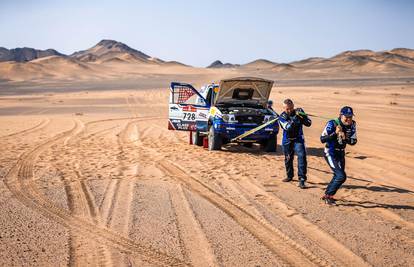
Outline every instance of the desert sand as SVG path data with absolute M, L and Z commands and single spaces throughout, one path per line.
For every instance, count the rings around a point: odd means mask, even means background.
M 362 64 L 366 73 L 339 60 L 334 65 L 350 71 L 336 71 L 332 68 L 306 68 L 310 61 L 325 64 L 322 59 L 310 59 L 293 67 L 288 64 L 271 65 L 261 60 L 240 68 L 211 69 L 187 67 L 176 62 L 162 63 L 132 63 L 121 59 L 88 63 L 52 55 L 25 63 L 13 62 L 0 62 L 0 148 L 0 266 L 171 266 L 175 265 L 216 266 L 409 266 L 414 263 L 414 83 L 413 72 L 409 70 L 388 72 L 388 65 Z M 188 144 L 188 133 L 167 130 L 169 81 L 189 82 L 197 86 L 224 78 L 239 76 L 257 76 L 276 80 L 271 96 L 279 113 L 283 98 L 291 97 L 297 106 L 314 115 L 312 127 L 305 129 L 309 169 L 308 189 L 300 190 L 295 183 L 283 183 L 284 165 L 280 145 L 277 153 L 264 153 L 256 146 L 249 148 L 236 145 L 225 146 L 222 151 L 214 152 Z M 347 149 L 347 181 L 338 194 L 338 206 L 326 206 L 320 199 L 332 174 L 323 157 L 323 149 L 319 136 L 328 118 L 336 117 L 342 105 L 354 106 L 358 128 L 358 145 Z

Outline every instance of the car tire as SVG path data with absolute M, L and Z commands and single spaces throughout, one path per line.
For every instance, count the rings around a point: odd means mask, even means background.
M 208 139 L 208 150 L 212 151 L 213 150 L 221 150 L 222 143 L 222 139 L 220 135 L 214 131 L 214 127 L 212 125 L 209 130 Z
M 264 142 L 263 141 L 262 147 L 265 152 L 276 152 L 277 150 L 277 135 L 272 135 L 269 139 Z
M 203 145 L 203 136 L 201 136 L 199 131 L 195 131 L 193 132 L 192 133 L 192 142 L 194 145 L 201 146 Z

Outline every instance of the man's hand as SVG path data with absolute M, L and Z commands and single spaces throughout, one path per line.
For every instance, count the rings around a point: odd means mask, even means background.
M 342 128 L 339 124 L 337 127 L 336 125 L 336 129 L 335 131 L 338 136 L 343 140 L 347 139 L 346 138 L 345 134 L 342 130 Z
M 296 112 L 299 116 L 303 118 L 303 117 L 307 116 L 307 115 L 302 108 L 298 108 L 297 107 Z

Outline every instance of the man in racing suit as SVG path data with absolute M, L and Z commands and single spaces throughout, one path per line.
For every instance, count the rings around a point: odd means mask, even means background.
M 300 108 L 295 109 L 292 100 L 286 99 L 283 103 L 284 110 L 279 117 L 279 123 L 283 131 L 282 145 L 285 158 L 286 178 L 282 181 L 287 182 L 292 181 L 294 174 L 293 164 L 294 154 L 296 153 L 298 160 L 298 167 L 299 187 L 303 189 L 305 188 L 305 183 L 307 179 L 307 167 L 306 150 L 304 142 L 303 125 L 310 127 L 312 122 L 304 111 Z
M 325 144 L 325 158 L 333 172 L 333 177 L 326 189 L 325 194 L 322 198 L 326 204 L 335 205 L 335 200 L 333 197 L 346 179 L 345 166 L 345 149 L 347 144 L 354 145 L 357 143 L 356 128 L 356 123 L 353 119 L 354 114 L 352 107 L 346 106 L 341 109 L 339 118 L 328 121 L 324 129 L 320 138 L 321 142 Z

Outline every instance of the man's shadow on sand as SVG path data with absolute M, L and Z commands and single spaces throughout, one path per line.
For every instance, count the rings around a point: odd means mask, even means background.
M 355 207 L 368 208 L 380 208 L 393 209 L 414 210 L 414 206 L 393 204 L 378 203 L 370 201 L 362 201 L 341 200 L 337 202 L 337 206 Z M 366 190 L 376 192 L 392 193 L 407 194 L 414 194 L 414 191 L 406 189 L 393 186 L 385 185 L 377 185 L 371 186 L 369 185 L 365 186 L 349 184 L 344 183 L 341 188 L 356 190 Z M 347 176 L 347 179 L 371 183 L 373 182 L 363 178 L 359 178 L 351 176 Z M 317 183 L 308 181 L 309 184 L 316 185 L 317 187 L 321 186 L 325 188 L 328 184 L 327 182 L 321 183 Z M 316 170 L 324 173 L 331 174 L 331 172 L 311 167 L 307 167 L 310 169 Z
M 371 185 L 364 186 L 348 184 L 344 184 L 343 183 L 342 188 L 351 189 L 356 189 L 367 190 L 375 192 L 395 193 L 408 194 L 414 194 L 414 191 L 413 191 L 406 189 L 393 186 L 385 185 L 379 185 L 369 186 Z M 359 178 L 347 175 L 347 179 L 349 179 L 363 182 L 372 183 L 372 181 L 363 178 Z M 311 169 L 328 174 L 332 174 L 332 172 L 308 166 L 308 169 Z M 327 183 L 312 183 L 314 184 L 323 185 L 321 186 L 326 186 L 329 184 Z
M 414 206 L 407 205 L 389 204 L 378 203 L 369 201 L 358 201 L 344 200 L 340 200 L 336 202 L 337 207 L 338 206 L 353 207 L 358 207 L 370 209 L 373 208 L 398 209 L 405 210 L 414 210 Z

